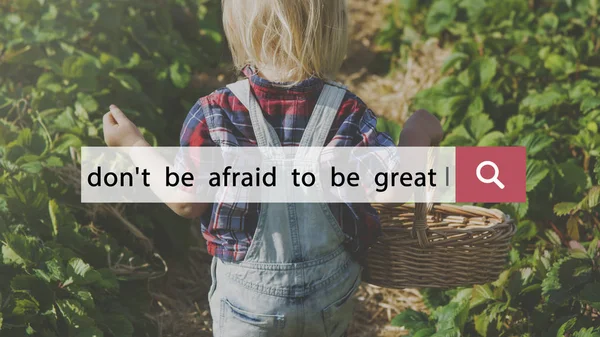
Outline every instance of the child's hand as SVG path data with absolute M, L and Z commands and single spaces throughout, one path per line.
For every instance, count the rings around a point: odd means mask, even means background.
M 435 146 L 439 144 L 443 137 L 443 130 L 440 121 L 432 114 L 425 110 L 417 110 L 405 123 L 402 132 L 401 131 L 399 146 Z
M 140 131 L 125 115 L 119 108 L 111 104 L 110 111 L 105 114 L 103 118 L 104 139 L 108 146 L 123 147 L 142 146 L 146 146 L 148 145 Z

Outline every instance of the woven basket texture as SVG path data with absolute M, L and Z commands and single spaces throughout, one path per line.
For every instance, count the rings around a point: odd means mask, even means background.
M 510 241 L 516 230 L 514 223 L 502 211 L 472 206 L 411 204 L 399 205 L 380 204 L 374 206 L 380 214 L 383 234 L 378 241 L 368 252 L 364 278 L 366 282 L 380 287 L 396 289 L 411 288 L 448 288 L 488 283 L 496 280 L 506 265 Z

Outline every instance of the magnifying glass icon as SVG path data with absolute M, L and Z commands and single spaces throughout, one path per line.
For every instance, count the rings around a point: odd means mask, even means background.
M 487 184 L 495 183 L 500 189 L 504 189 L 505 185 L 498 179 L 499 175 L 499 169 L 497 165 L 493 162 L 491 161 L 483 161 L 478 166 L 476 171 L 477 177 L 482 183 Z M 492 178 L 488 179 L 483 177 L 481 172 L 484 167 L 486 167 L 487 166 L 491 166 L 494 170 L 494 174 Z

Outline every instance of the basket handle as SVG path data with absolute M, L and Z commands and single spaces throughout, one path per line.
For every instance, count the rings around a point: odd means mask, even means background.
M 428 202 L 426 203 L 416 203 L 415 206 L 413 228 L 413 237 L 416 236 L 420 247 L 423 248 L 427 247 L 430 243 L 429 239 L 427 234 L 429 229 L 427 221 L 427 217 L 428 213 L 432 210 L 433 206 L 433 202 Z M 430 148 L 427 155 L 427 159 L 428 167 L 433 167 L 433 163 L 435 162 L 436 152 Z M 434 187 L 430 187 L 428 191 L 423 192 L 427 195 L 427 200 L 430 200 L 431 195 L 434 191 Z
M 416 236 L 418 243 L 421 248 L 425 248 L 429 245 L 429 241 L 427 233 L 428 231 L 427 216 L 429 212 L 433 207 L 433 203 L 415 203 L 415 216 L 413 224 L 413 236 Z
M 413 237 L 416 236 L 420 247 L 423 248 L 427 247 L 429 244 L 429 240 L 427 235 L 428 227 L 427 220 L 427 216 L 429 212 L 433 207 L 433 203 L 430 202 L 426 203 L 415 203 L 415 209 L 414 214 L 415 216 L 413 224 Z M 427 154 L 428 167 L 432 167 L 435 160 L 434 152 L 432 152 L 430 148 Z M 407 141 L 403 143 L 402 133 L 400 139 L 398 146 L 408 146 Z M 439 146 L 439 141 L 428 145 L 431 146 Z

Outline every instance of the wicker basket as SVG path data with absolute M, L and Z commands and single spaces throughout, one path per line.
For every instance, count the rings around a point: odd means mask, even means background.
M 374 205 L 380 214 L 383 233 L 377 244 L 369 250 L 367 257 L 367 265 L 363 279 L 367 282 L 381 287 L 398 289 L 407 288 L 447 288 L 487 283 L 496 280 L 504 268 L 506 263 L 510 240 L 517 229 L 512 221 L 502 211 L 471 206 L 408 204 L 399 206 L 381 205 Z

